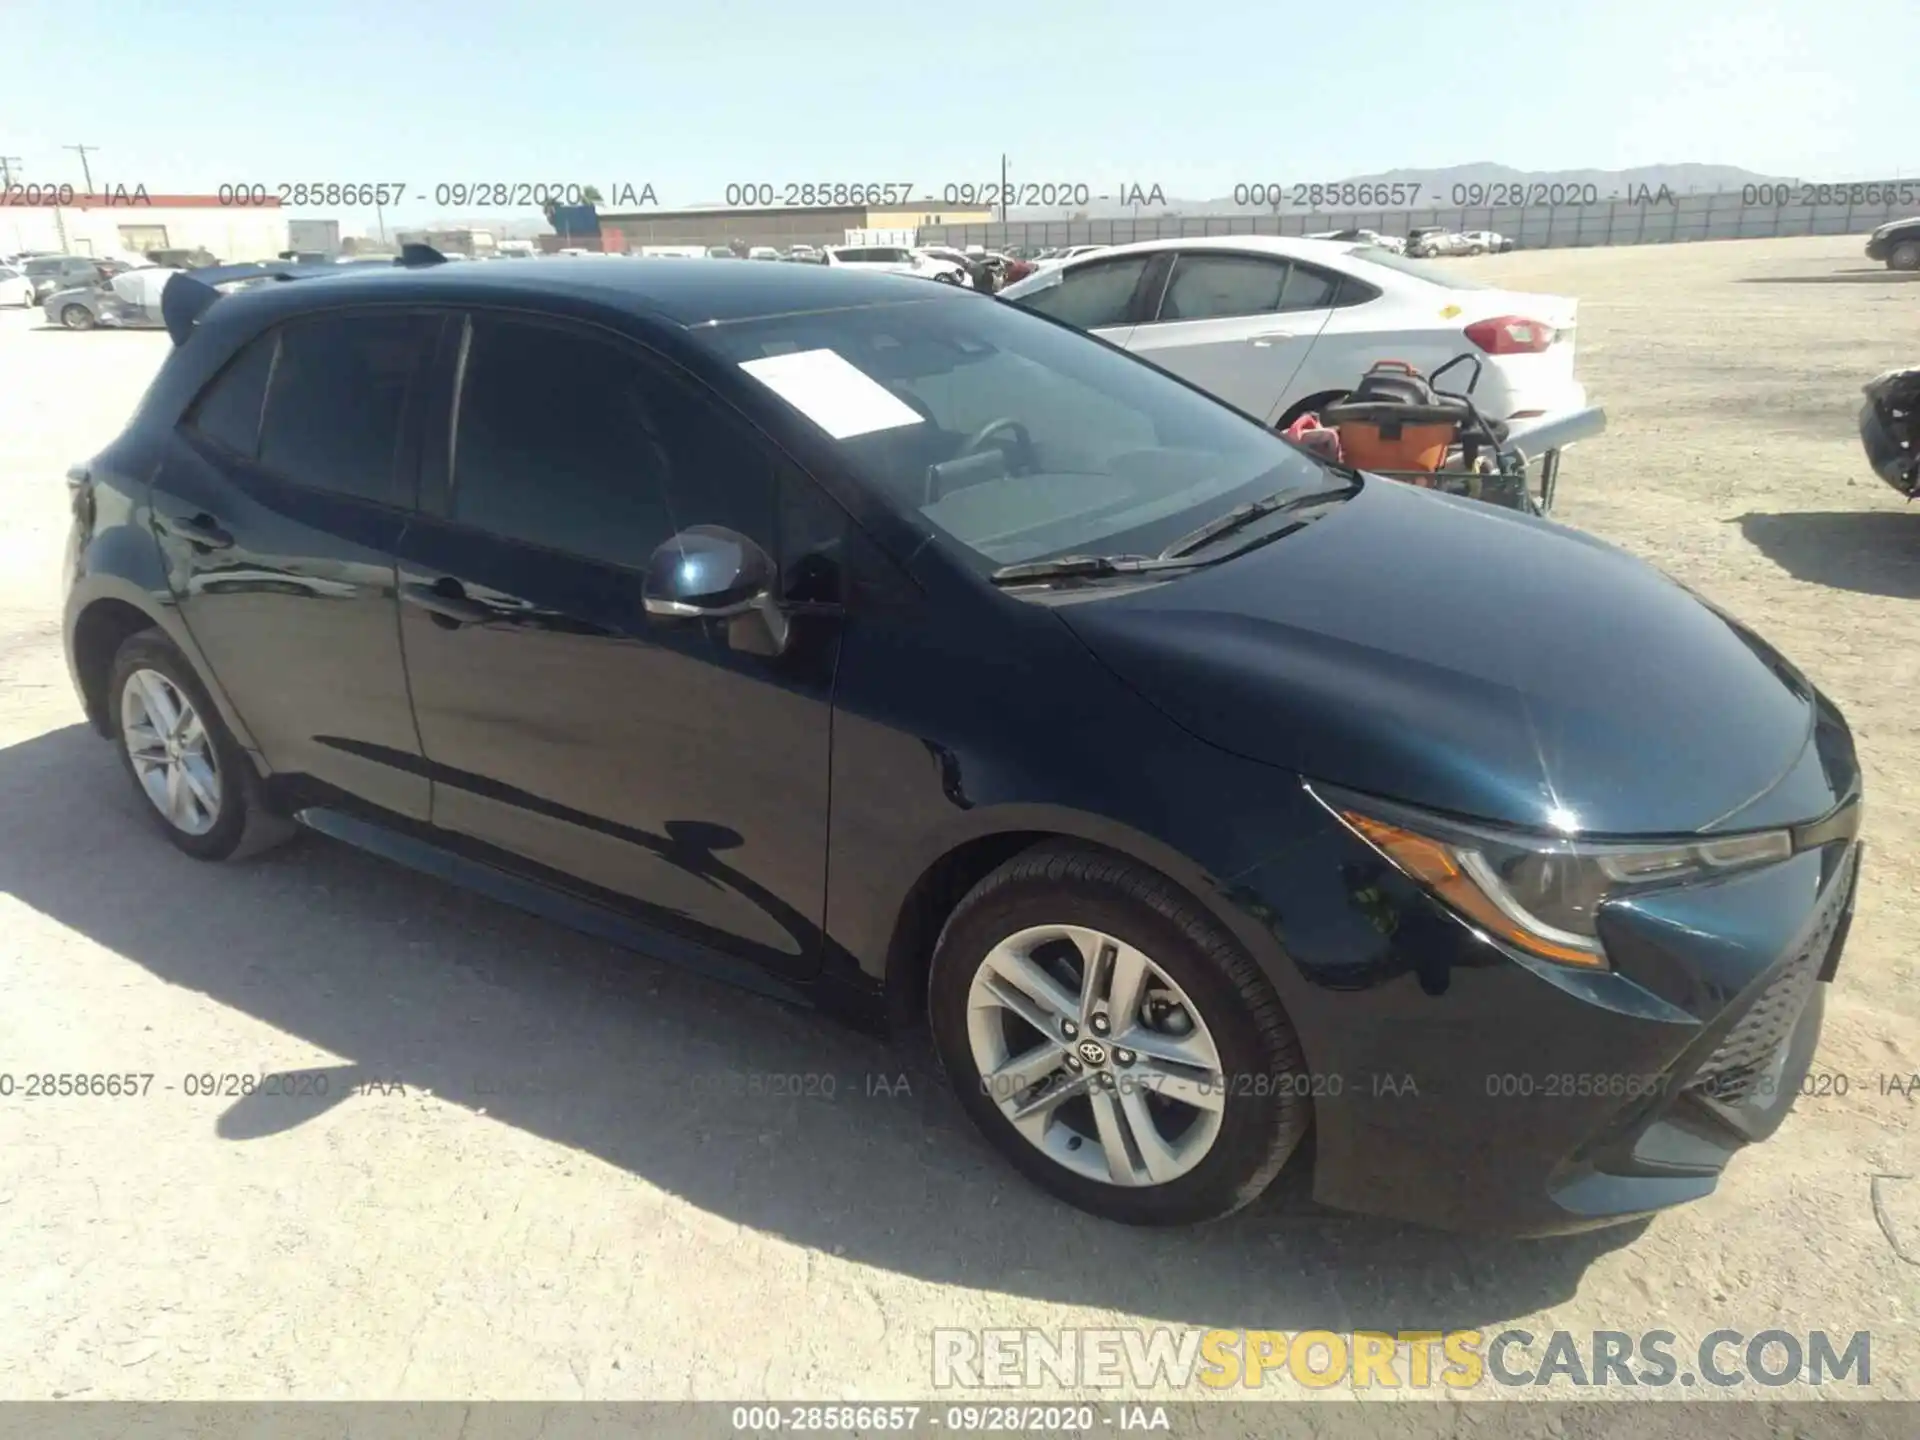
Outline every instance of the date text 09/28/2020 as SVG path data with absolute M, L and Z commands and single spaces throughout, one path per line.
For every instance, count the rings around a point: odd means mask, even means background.
M 220 205 L 241 207 L 284 206 L 386 207 L 408 201 L 446 206 L 543 207 L 593 204 L 628 209 L 658 206 L 657 194 L 652 183 L 612 182 L 604 187 L 580 182 L 476 180 L 417 185 L 404 179 L 222 183 L 215 192 Z

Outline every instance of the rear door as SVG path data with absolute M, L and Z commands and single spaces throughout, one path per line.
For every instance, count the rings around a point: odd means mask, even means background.
M 198 396 L 173 437 L 152 489 L 153 521 L 182 618 L 272 769 L 327 801 L 344 795 L 413 818 L 426 819 L 429 795 L 401 662 L 394 590 L 395 547 L 412 503 L 416 457 L 410 434 L 437 320 L 390 308 L 296 319 L 252 341 Z
M 1277 256 L 1200 249 L 1177 252 L 1155 311 L 1132 331 L 1129 349 L 1263 422 L 1278 416 L 1296 397 L 1295 378 L 1332 310 L 1339 286 L 1339 276 Z
M 1057 267 L 1048 273 L 1059 278 L 1020 296 L 1012 302 L 1080 328 L 1127 349 L 1139 315 L 1151 312 L 1151 295 L 1165 260 L 1164 252 L 1148 251 Z
M 833 543 L 845 516 L 735 413 L 639 347 L 595 327 L 476 311 L 446 355 L 447 413 L 433 425 L 420 515 L 402 540 L 401 628 L 420 738 L 434 773 L 432 822 L 456 843 L 716 949 L 798 977 L 817 967 L 825 891 L 831 686 L 840 633 L 831 598 L 810 592 L 810 558 Z M 643 608 L 643 574 L 655 548 L 694 524 L 723 525 L 759 543 L 781 567 L 782 598 L 795 604 L 788 647 L 776 656 L 749 652 L 724 621 L 649 617 Z

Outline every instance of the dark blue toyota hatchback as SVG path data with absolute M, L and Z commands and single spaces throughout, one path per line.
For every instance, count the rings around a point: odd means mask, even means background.
M 1853 906 L 1861 789 L 1850 733 L 1832 704 L 1755 634 L 1638 561 L 1566 528 L 1327 466 L 1195 389 L 1095 339 L 988 297 L 915 279 L 810 267 L 600 259 L 455 267 L 426 252 L 401 265 L 216 291 L 181 277 L 164 298 L 175 347 L 122 437 L 75 471 L 64 635 L 79 696 L 172 843 L 206 860 L 245 854 L 304 825 L 659 956 L 888 1028 L 924 1019 L 961 1102 L 989 1142 L 1032 1179 L 1085 1210 L 1132 1223 L 1196 1222 L 1246 1204 L 1307 1143 L 1320 1201 L 1438 1225 L 1544 1232 L 1626 1218 L 1710 1192 L 1731 1153 L 1777 1127 L 1805 1077 Z

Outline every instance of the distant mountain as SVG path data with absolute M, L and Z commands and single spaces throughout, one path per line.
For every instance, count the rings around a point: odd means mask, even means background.
M 1759 173 L 1735 166 L 1690 163 L 1650 165 L 1621 170 L 1579 169 L 1527 171 L 1487 161 L 1431 169 L 1403 168 L 1311 182 L 1318 184 L 1384 184 L 1420 187 L 1416 210 L 1454 208 L 1454 186 L 1475 187 L 1482 192 L 1516 188 L 1592 186 L 1601 201 L 1640 193 L 1642 187 L 1656 194 L 1663 185 L 1673 195 L 1738 191 L 1744 186 L 1796 178 Z M 1236 203 L 1231 195 L 1204 200 L 1166 197 L 1164 204 L 1135 206 L 1099 197 L 1072 213 L 1098 219 L 1174 214 L 1198 216 L 1272 213 L 1273 206 Z M 1019 221 L 1059 220 L 1067 216 L 1060 208 L 1011 207 L 1008 219 Z M 1281 204 L 1279 213 L 1299 213 L 1310 208 Z M 1367 210 L 1387 208 L 1373 205 L 1337 208 Z

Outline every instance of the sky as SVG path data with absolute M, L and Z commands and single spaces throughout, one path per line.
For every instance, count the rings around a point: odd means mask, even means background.
M 1327 181 L 1390 169 L 1488 161 L 1530 170 L 1704 162 L 1811 180 L 1920 178 L 1920 133 L 1913 125 L 1920 0 L 1372 0 L 1335 6 L 1247 0 L 1056 0 L 926 5 L 908 0 L 600 0 L 317 0 L 260 8 L 228 0 L 155 0 L 150 10 L 84 0 L 0 0 L 0 155 L 14 157 L 15 182 L 82 184 L 81 158 L 65 146 L 85 143 L 95 186 L 144 184 L 150 193 L 213 192 L 222 184 L 387 181 L 428 197 L 439 183 L 553 182 L 653 188 L 663 207 L 720 202 L 728 184 L 913 181 L 915 188 L 997 180 L 1003 151 L 1014 181 L 1160 186 L 1169 197 L 1224 197 L 1237 183 Z M 447 212 L 409 199 L 385 219 L 412 224 Z

